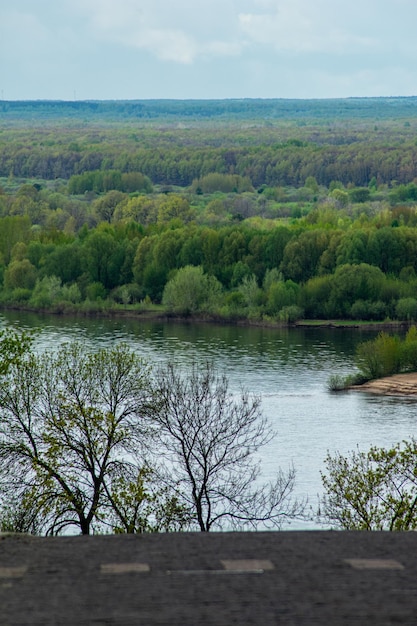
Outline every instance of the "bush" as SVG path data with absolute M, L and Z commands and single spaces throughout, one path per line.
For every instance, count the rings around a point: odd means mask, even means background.
M 327 386 L 328 390 L 332 392 L 344 390 L 346 389 L 348 385 L 346 383 L 346 378 L 339 374 L 335 374 L 331 375 L 328 381 Z
M 404 363 L 403 345 L 398 336 L 389 336 L 386 332 L 381 332 L 376 339 L 359 344 L 357 351 L 357 364 L 362 373 L 368 380 L 392 375 L 400 372 Z
M 335 374 L 331 375 L 328 381 L 327 386 L 328 390 L 332 392 L 341 391 L 345 390 L 353 386 L 357 386 L 363 384 L 368 380 L 359 372 L 345 376 L 339 374 Z

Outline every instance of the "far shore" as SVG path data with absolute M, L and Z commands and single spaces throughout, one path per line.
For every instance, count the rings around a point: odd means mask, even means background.
M 144 309 L 100 306 L 88 308 L 83 308 L 75 306 L 58 306 L 47 308 L 36 308 L 29 306 L 14 304 L 2 305 L 0 309 L 6 311 L 22 311 L 42 315 L 48 315 L 68 317 L 124 318 L 135 319 L 142 321 L 208 323 L 224 325 L 247 326 L 271 328 L 316 328 L 339 329 L 356 329 L 366 331 L 405 330 L 416 322 L 395 320 L 375 321 L 349 320 L 340 320 L 336 319 L 328 320 L 304 319 L 293 322 L 285 322 L 281 320 L 233 317 L 224 317 L 214 314 L 199 314 L 181 315 L 158 308 Z

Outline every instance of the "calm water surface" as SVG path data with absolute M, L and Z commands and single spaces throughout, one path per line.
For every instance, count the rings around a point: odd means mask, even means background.
M 3 324 L 24 328 L 38 327 L 41 331 L 37 341 L 39 348 L 58 347 L 63 342 L 77 339 L 89 346 L 109 346 L 120 341 L 125 341 L 152 364 L 174 359 L 185 370 L 193 362 L 213 361 L 217 367 L 227 373 L 233 391 L 238 392 L 242 386 L 249 392 L 262 395 L 263 410 L 272 423 L 277 434 L 273 441 L 262 451 L 261 459 L 264 479 L 272 478 L 279 467 L 286 469 L 293 462 L 297 471 L 296 496 L 307 496 L 311 505 L 316 509 L 317 497 L 322 491 L 320 474 L 327 451 L 345 453 L 357 447 L 366 450 L 371 444 L 385 446 L 417 434 L 417 401 L 403 398 L 381 397 L 356 392 L 329 394 L 326 385 L 331 373 L 349 374 L 354 368 L 354 354 L 357 343 L 376 335 L 356 330 L 328 329 L 274 329 L 150 322 L 145 323 L 129 320 L 104 320 L 74 319 L 26 314 L 6 313 L 0 319 Z M 291 528 L 314 527 L 314 524 L 296 524 Z

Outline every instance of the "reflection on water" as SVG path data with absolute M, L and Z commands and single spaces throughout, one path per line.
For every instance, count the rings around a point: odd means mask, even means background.
M 263 450 L 261 458 L 264 478 L 272 478 L 279 467 L 286 468 L 293 462 L 297 470 L 297 495 L 308 496 L 312 505 L 316 506 L 316 497 L 321 491 L 320 471 L 327 452 L 339 451 L 343 454 L 357 447 L 365 449 L 371 445 L 385 446 L 417 434 L 417 401 L 413 399 L 376 396 L 356 392 L 328 394 L 326 384 L 332 373 L 348 374 L 354 367 L 354 354 L 357 343 L 375 335 L 357 330 L 315 329 L 270 329 L 266 328 L 150 322 L 146 323 L 130 320 L 108 320 L 75 319 L 8 312 L 2 316 L 4 324 L 27 328 L 40 328 L 40 333 L 36 341 L 39 348 L 58 348 L 65 341 L 80 340 L 88 347 L 107 346 L 119 341 L 125 341 L 143 357 L 153 364 L 173 359 L 185 370 L 194 362 L 211 361 L 229 376 L 232 390 L 237 393 L 242 386 L 252 393 L 262 395 L 264 413 L 269 417 L 277 434 L 274 440 Z

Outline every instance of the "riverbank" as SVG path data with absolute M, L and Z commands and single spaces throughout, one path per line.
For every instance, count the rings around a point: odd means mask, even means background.
M 351 390 L 366 392 L 381 395 L 410 396 L 417 396 L 417 373 L 407 373 L 405 374 L 399 374 L 369 381 L 360 385 L 350 387 Z
M 286 322 L 269 318 L 245 318 L 237 316 L 225 317 L 218 314 L 197 314 L 181 315 L 169 312 L 160 305 L 155 305 L 150 308 L 138 307 L 107 306 L 104 302 L 92 304 L 88 307 L 72 305 L 37 308 L 23 305 L 12 304 L 6 305 L 0 305 L 0 311 L 20 311 L 42 315 L 55 315 L 61 317 L 110 318 L 119 318 L 134 319 L 146 321 L 177 322 L 197 323 L 272 328 L 308 328 L 341 329 L 356 329 L 365 331 L 402 330 L 407 330 L 414 322 L 390 320 L 381 321 L 304 319 L 293 322 Z

